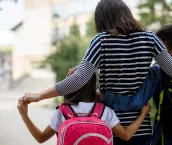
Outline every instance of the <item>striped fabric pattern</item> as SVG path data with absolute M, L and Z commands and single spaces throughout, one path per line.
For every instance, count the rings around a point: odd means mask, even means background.
M 127 112 L 115 111 L 116 114 L 119 119 L 122 126 L 125 127 L 129 125 L 137 119 L 140 114 L 140 111 Z M 152 129 L 150 115 L 148 114 L 144 120 L 142 124 L 134 136 L 137 136 L 150 135 L 152 134 Z M 115 134 L 114 137 L 116 137 Z
M 78 66 L 75 72 L 71 75 L 62 81 L 56 84 L 57 91 L 62 95 L 65 95 L 76 91 L 86 84 L 96 69 L 99 69 L 99 88 L 101 91 L 103 93 L 108 90 L 112 91 L 117 94 L 126 95 L 134 95 L 141 85 L 145 79 L 148 73 L 148 70 L 151 64 L 153 57 L 165 72 L 172 76 L 172 57 L 168 54 L 166 49 L 162 43 L 159 39 L 154 33 L 147 31 L 139 31 L 126 35 L 121 35 L 115 36 L 110 34 L 106 32 L 100 33 L 92 40 L 84 58 Z M 131 112 L 120 112 L 116 111 L 117 115 L 124 126 L 129 124 L 137 118 L 140 112 L 141 111 Z M 143 123 L 141 127 L 135 135 L 144 135 L 151 134 L 151 124 L 149 116 L 148 116 Z

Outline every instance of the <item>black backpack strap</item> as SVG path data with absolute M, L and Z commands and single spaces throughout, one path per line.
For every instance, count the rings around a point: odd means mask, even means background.
M 57 105 L 56 110 L 59 109 L 59 105 L 58 107 Z

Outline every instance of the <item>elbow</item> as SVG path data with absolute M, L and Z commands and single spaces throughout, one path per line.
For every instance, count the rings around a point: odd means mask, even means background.
M 38 140 L 36 141 L 40 144 L 44 143 L 44 141 L 40 141 Z
M 37 142 L 40 144 L 44 143 L 45 142 L 44 138 L 40 138 L 36 140 L 38 141 Z
M 131 135 L 130 137 L 127 133 L 122 139 L 122 140 L 127 141 L 129 141 L 131 139 Z

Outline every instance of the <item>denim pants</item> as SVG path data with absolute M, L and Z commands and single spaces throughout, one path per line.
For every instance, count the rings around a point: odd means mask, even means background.
M 105 94 L 103 100 L 104 104 L 110 107 L 115 110 L 122 111 L 132 111 L 141 109 L 151 98 L 156 93 L 160 93 L 161 89 L 162 80 L 161 75 L 161 71 L 159 66 L 158 65 L 154 65 L 149 69 L 148 74 L 145 80 L 139 89 L 134 96 L 123 96 L 113 93 L 115 92 L 109 91 L 105 92 Z

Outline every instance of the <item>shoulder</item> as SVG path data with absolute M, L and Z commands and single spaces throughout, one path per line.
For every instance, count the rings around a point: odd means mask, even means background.
M 106 32 L 101 32 L 103 33 L 97 33 L 99 34 L 95 35 L 95 38 L 94 36 L 91 42 L 92 43 L 98 40 L 100 41 L 102 38 L 110 36 L 111 35 Z
M 114 110 L 107 106 L 105 106 L 103 116 L 101 117 L 112 118 L 117 115 L 115 114 Z
M 101 119 L 106 122 L 109 127 L 112 128 L 118 123 L 120 122 L 114 111 L 115 110 L 113 110 L 110 108 L 106 106 L 105 107 L 104 112 Z

